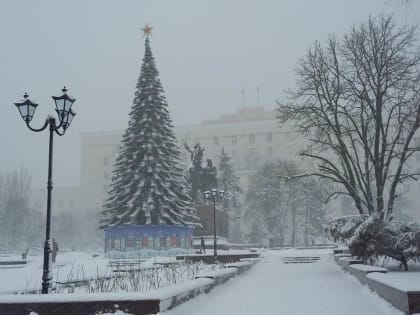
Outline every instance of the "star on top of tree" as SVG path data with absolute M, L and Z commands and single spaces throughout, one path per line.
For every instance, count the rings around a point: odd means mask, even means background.
M 153 27 L 149 26 L 147 22 L 144 28 L 142 28 L 142 29 L 144 33 L 144 36 L 148 36 L 151 35 L 151 34 Z

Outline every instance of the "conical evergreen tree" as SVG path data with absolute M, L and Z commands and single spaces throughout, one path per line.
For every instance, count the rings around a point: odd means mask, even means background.
M 239 195 L 242 194 L 242 190 L 239 185 L 239 178 L 235 175 L 233 167 L 231 163 L 231 157 L 224 151 L 223 147 L 221 153 L 219 157 L 218 172 L 218 178 L 217 180 L 219 189 L 222 189 L 226 192 L 225 197 L 222 202 L 222 208 L 228 215 L 229 219 L 229 239 L 235 241 L 240 241 L 241 235 L 240 227 L 241 211 L 239 199 Z
M 224 151 L 223 147 L 221 153 L 219 157 L 218 174 L 218 188 L 223 189 L 226 193 L 226 197 L 223 201 L 223 208 L 228 212 L 234 212 L 235 208 L 239 208 L 239 194 L 242 194 L 242 190 L 239 185 L 239 180 L 234 171 L 233 167 L 231 163 L 231 157 Z
M 192 206 L 190 196 L 180 163 L 180 151 L 176 144 L 172 123 L 168 110 L 166 101 L 150 46 L 148 35 L 145 28 L 145 53 L 139 78 L 136 86 L 136 90 L 128 126 L 123 136 L 121 149 L 115 165 L 108 198 L 104 205 L 101 222 L 102 227 L 110 226 L 156 224 L 185 225 L 192 226 L 197 225 L 198 219 L 196 211 Z

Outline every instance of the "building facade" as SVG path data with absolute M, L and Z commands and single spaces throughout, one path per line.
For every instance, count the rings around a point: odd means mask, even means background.
M 233 115 L 225 115 L 214 121 L 205 121 L 199 125 L 183 126 L 175 126 L 174 131 L 179 146 L 184 167 L 188 168 L 191 163 L 190 154 L 184 147 L 185 142 L 191 149 L 197 142 L 205 149 L 203 162 L 207 159 L 211 159 L 216 167 L 218 163 L 222 148 L 232 157 L 232 162 L 239 176 L 243 186 L 246 185 L 247 176 L 254 172 L 260 166 L 267 162 L 280 159 L 289 160 L 294 160 L 299 164 L 303 163 L 297 153 L 306 145 L 304 140 L 291 131 L 285 128 L 281 128 L 275 115 L 274 111 L 267 111 L 260 107 L 243 108 Z M 101 209 L 104 201 L 107 197 L 108 188 L 112 177 L 113 166 L 119 151 L 120 143 L 122 136 L 122 131 L 116 132 L 100 132 L 83 134 L 81 138 L 81 151 L 80 202 L 87 209 Z

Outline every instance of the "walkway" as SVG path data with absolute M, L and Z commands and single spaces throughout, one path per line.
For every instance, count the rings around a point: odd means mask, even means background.
M 216 288 L 206 295 L 200 296 L 173 309 L 161 315 L 282 315 L 377 315 L 402 315 L 402 313 L 380 298 L 366 287 L 362 286 L 351 276 L 344 273 L 334 262 L 330 250 L 283 250 L 269 252 L 265 261 L 258 264 L 246 273 Z M 321 260 L 314 263 L 284 264 L 281 258 L 286 256 L 321 256 Z

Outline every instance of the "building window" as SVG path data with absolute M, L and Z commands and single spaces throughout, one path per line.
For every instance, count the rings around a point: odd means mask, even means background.
M 250 144 L 254 144 L 255 142 L 255 136 L 256 135 L 253 134 L 249 135 L 249 142 Z
M 69 207 L 73 208 L 74 206 L 74 200 L 70 200 L 69 203 Z
M 108 191 L 108 186 L 107 185 L 103 185 L 103 193 L 105 193 L 105 195 Z
M 420 155 L 418 152 L 416 155 L 416 161 L 419 162 L 420 160 Z
M 273 148 L 274 147 L 268 147 L 267 150 L 267 155 L 272 155 L 274 153 Z
M 416 148 L 420 148 L 420 137 L 416 137 L 415 140 L 415 144 Z
M 272 142 L 272 133 L 270 132 L 266 134 L 266 138 L 267 142 Z
M 214 146 L 215 145 L 219 145 L 219 137 L 217 136 L 216 135 L 213 139 Z
M 237 159 L 238 155 L 237 150 L 232 150 L 232 157 L 233 159 Z
M 236 145 L 237 144 L 238 140 L 237 136 L 232 136 L 232 145 Z
M 250 167 L 255 167 L 257 164 L 258 156 L 256 150 L 253 148 L 249 149 L 249 150 L 248 154 L 246 158 L 247 166 Z
M 108 157 L 104 157 L 103 162 L 104 166 L 107 167 L 108 167 L 109 163 L 109 161 Z
M 107 180 L 109 179 L 109 176 L 107 171 L 104 171 L 104 179 Z

